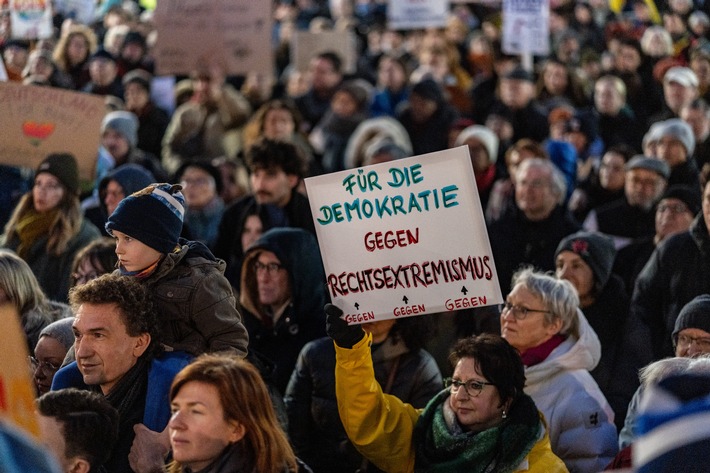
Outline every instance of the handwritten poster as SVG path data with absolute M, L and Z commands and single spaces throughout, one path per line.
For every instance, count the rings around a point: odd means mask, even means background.
M 0 305 L 0 318 L 3 322 L 3 342 L 0 346 L 0 355 L 3 361 L 0 365 L 0 416 L 38 437 L 39 433 L 39 428 L 36 417 L 34 404 L 35 394 L 34 387 L 30 375 L 30 368 L 27 360 L 29 355 L 25 336 L 20 323 L 20 317 L 15 308 L 8 304 Z
M 43 39 L 52 37 L 53 33 L 51 0 L 10 0 L 10 16 L 12 37 L 19 39 Z
M 549 0 L 503 0 L 503 13 L 502 46 L 504 52 L 511 55 L 524 54 L 549 55 Z
M 238 75 L 253 71 L 271 75 L 273 67 L 273 54 L 271 46 L 271 3 L 264 1 L 240 0 L 172 0 L 158 2 L 154 15 L 154 19 L 158 34 L 154 52 L 156 63 L 157 75 L 188 74 L 197 68 L 217 64 L 224 68 L 226 73 Z
M 502 303 L 502 297 L 468 151 L 465 147 L 305 179 L 327 278 L 327 288 L 333 303 L 344 311 L 347 322 L 356 323 L 441 312 Z
M 54 5 L 55 9 L 67 18 L 71 18 L 82 24 L 91 24 L 95 20 L 96 12 L 96 0 L 55 0 Z
M 389 0 L 387 10 L 388 28 L 396 30 L 403 30 L 444 27 L 448 16 L 449 6 L 449 0 Z
M 327 31 L 314 33 L 306 31 L 298 30 L 294 32 L 291 42 L 291 62 L 298 71 L 306 71 L 312 58 L 316 55 L 323 52 L 332 51 L 338 54 L 343 62 L 343 71 L 348 74 L 356 72 L 357 50 L 356 38 L 351 31 Z
M 48 87 L 23 85 L 11 82 L 0 83 L 0 103 L 3 111 L 0 115 L 0 163 L 34 168 L 49 154 L 55 152 L 69 152 L 76 157 L 82 179 L 93 180 L 100 138 L 100 124 L 106 112 L 103 97 Z

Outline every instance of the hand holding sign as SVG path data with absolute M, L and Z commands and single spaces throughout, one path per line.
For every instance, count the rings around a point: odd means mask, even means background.
M 326 324 L 326 332 L 334 341 L 339 347 L 351 349 L 356 344 L 364 337 L 365 333 L 360 325 L 349 325 L 346 321 L 341 318 L 344 313 L 340 308 L 329 303 L 325 305 L 325 311 L 327 315 Z

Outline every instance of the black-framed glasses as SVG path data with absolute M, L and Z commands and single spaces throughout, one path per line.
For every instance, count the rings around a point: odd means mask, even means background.
M 445 378 L 445 386 L 450 389 L 452 393 L 457 393 L 462 386 L 469 397 L 478 397 L 486 385 L 494 386 L 494 383 L 485 382 L 472 379 L 465 382 L 454 378 Z
M 285 268 L 282 264 L 274 262 L 266 263 L 266 264 L 256 261 L 253 266 L 256 273 L 259 273 L 265 271 L 270 275 L 277 273 L 280 270 Z
M 35 358 L 31 356 L 28 356 L 28 361 L 31 369 L 34 373 L 38 368 L 46 374 L 52 374 L 59 370 L 60 366 L 46 361 L 40 361 Z
M 550 314 L 551 312 L 546 310 L 534 309 L 529 308 L 522 306 L 510 304 L 507 300 L 503 305 L 503 310 L 510 312 L 516 320 L 522 320 L 526 318 L 529 313 L 541 313 Z

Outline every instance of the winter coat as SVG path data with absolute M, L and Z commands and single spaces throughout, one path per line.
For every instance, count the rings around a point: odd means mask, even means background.
M 266 206 L 259 205 L 253 195 L 248 195 L 226 208 L 220 222 L 216 241 L 214 247 L 214 254 L 227 262 L 226 276 L 233 286 L 238 288 L 240 284 L 241 267 L 246 249 L 242 248 L 241 235 L 247 216 L 257 212 L 264 225 L 263 232 L 277 225 L 270 218 Z M 282 209 L 288 221 L 288 226 L 294 228 L 301 228 L 310 232 L 315 235 L 315 228 L 308 198 L 293 189 L 289 202 Z
M 364 456 L 384 471 L 392 473 L 413 473 L 416 468 L 413 444 L 413 433 L 422 410 L 415 409 L 412 405 L 403 402 L 395 396 L 384 394 L 380 385 L 376 383 L 370 351 L 371 335 L 367 335 L 351 349 L 336 347 L 336 393 L 340 417 L 350 440 Z M 567 471 L 560 459 L 552 453 L 548 436 L 541 421 L 540 437 L 516 471 L 527 472 L 554 473 Z
M 277 228 L 264 233 L 250 248 L 244 260 L 240 298 L 245 325 L 249 334 L 249 348 L 255 350 L 275 363 L 274 383 L 281 393 L 285 391 L 299 354 L 304 345 L 308 342 L 325 336 L 325 316 L 323 308 L 326 302 L 325 283 L 325 276 L 318 246 L 314 236 L 304 230 L 289 228 Z M 258 288 L 253 264 L 257 259 L 261 250 L 270 251 L 275 254 L 288 273 L 291 292 L 291 298 L 287 307 L 275 323 L 259 301 Z
M 689 231 L 672 236 L 662 242 L 655 251 L 637 279 L 631 302 L 629 331 L 632 338 L 626 346 L 634 351 L 635 367 L 639 368 L 655 360 L 675 355 L 671 337 L 677 317 L 684 305 L 698 295 L 710 292 L 710 237 L 702 212 L 692 222 Z
M 579 226 L 568 211 L 560 206 L 554 209 L 548 218 L 540 221 L 530 221 L 525 216 L 516 206 L 488 227 L 489 238 L 502 293 L 507 294 L 510 290 L 510 286 L 513 274 L 523 264 L 531 265 L 541 270 L 546 271 L 554 270 L 554 255 L 560 241 L 565 237 L 579 230 Z
M 328 336 L 308 343 L 301 352 L 287 389 L 285 399 L 287 412 L 289 416 L 289 437 L 297 454 L 317 473 L 340 472 L 356 472 L 361 466 L 362 458 L 349 442 L 338 414 L 335 387 L 335 350 L 333 342 Z M 433 357 L 424 350 L 410 351 L 403 342 L 397 343 L 388 338 L 372 352 L 375 380 L 382 386 L 386 386 L 395 361 L 399 360 L 389 393 L 417 408 L 423 408 L 443 387 L 441 375 Z
M 161 342 L 177 350 L 185 351 L 194 355 L 210 352 L 229 350 L 244 356 L 247 352 L 248 336 L 240 315 L 236 308 L 236 302 L 230 284 L 223 275 L 225 267 L 224 261 L 215 258 L 202 243 L 180 239 L 180 250 L 166 255 L 152 274 L 140 281 L 146 285 L 152 293 L 159 310 L 159 318 Z
M 526 383 L 525 392 L 530 395 L 548 422 L 552 450 L 563 460 L 572 473 L 595 473 L 602 470 L 617 453 L 617 436 L 613 412 L 601 391 L 589 372 L 598 364 L 601 354 L 601 346 L 598 338 L 582 313 L 578 309 L 579 325 L 579 339 L 571 335 L 542 362 L 525 368 Z
M 245 446 L 246 441 L 241 441 L 236 443 L 229 445 L 212 464 L 197 472 L 187 467 L 171 467 L 168 471 L 171 473 L 252 473 L 255 471 L 255 456 L 258 452 L 247 452 Z M 312 473 L 311 469 L 297 458 L 298 465 L 298 469 L 296 473 Z M 291 473 L 285 465 L 282 473 Z
M 69 241 L 64 251 L 59 255 L 51 254 L 46 251 L 48 235 L 41 235 L 29 248 L 24 259 L 29 265 L 48 299 L 65 303 L 68 299 L 68 293 L 71 283 L 72 264 L 76 253 L 92 241 L 102 236 L 98 229 L 86 219 L 82 219 L 79 231 Z M 20 242 L 16 237 L 4 243 L 6 247 L 16 252 Z
M 639 207 L 631 206 L 625 197 L 601 206 L 591 211 L 588 215 L 583 224 L 584 229 L 591 232 L 598 231 L 606 234 L 612 237 L 618 250 L 631 243 L 634 239 L 655 235 L 655 206 L 649 210 L 645 210 Z

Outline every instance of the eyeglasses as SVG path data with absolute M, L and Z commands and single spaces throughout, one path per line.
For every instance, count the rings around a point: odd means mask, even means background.
M 526 308 L 528 307 L 514 305 L 507 301 L 503 305 L 503 310 L 511 313 L 516 320 L 522 320 L 526 318 L 529 313 L 543 313 L 550 314 L 550 311 L 534 309 Z
M 189 186 L 197 186 L 199 187 L 208 185 L 211 181 L 211 179 L 204 177 L 199 177 L 201 178 L 188 179 L 184 179 L 179 183 L 184 187 L 182 188 Z
M 46 374 L 52 374 L 59 370 L 60 366 L 55 365 L 49 362 L 43 361 L 41 362 L 32 356 L 28 356 L 28 361 L 33 372 L 37 371 L 38 368 Z
M 469 397 L 478 397 L 485 386 L 489 385 L 494 387 L 494 383 L 491 383 L 474 380 L 473 379 L 465 382 L 454 378 L 446 378 L 445 381 L 445 386 L 450 389 L 452 393 L 457 393 L 462 386 Z
M 272 275 L 285 267 L 282 264 L 274 262 L 264 264 L 258 261 L 254 262 L 254 269 L 257 274 L 264 271 L 270 275 Z
M 704 352 L 710 353 L 710 338 L 706 337 L 692 337 L 685 335 L 680 335 L 676 337 L 676 347 L 683 349 L 689 348 L 694 342 L 700 350 Z
M 662 203 L 657 206 L 657 213 L 662 213 L 667 210 L 674 214 L 680 214 L 685 212 L 689 212 L 688 207 L 684 204 L 680 203 L 672 204 Z

